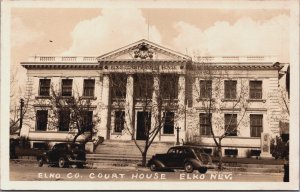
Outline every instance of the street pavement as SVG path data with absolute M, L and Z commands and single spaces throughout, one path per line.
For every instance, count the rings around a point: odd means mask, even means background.
M 62 168 L 52 167 L 45 165 L 42 167 L 38 167 L 37 164 L 30 163 L 16 162 L 10 161 L 10 180 L 15 181 L 177 181 L 182 182 L 186 181 L 190 182 L 209 181 L 218 181 L 225 182 L 223 181 L 236 182 L 248 181 L 255 182 L 282 182 L 283 173 L 259 173 L 237 172 L 224 171 L 220 172 L 214 170 L 210 170 L 205 174 L 201 174 L 196 171 L 192 173 L 185 173 L 184 171 L 160 172 L 151 172 L 148 168 L 129 169 L 103 168 L 99 169 L 89 168 L 80 169 L 76 168 Z

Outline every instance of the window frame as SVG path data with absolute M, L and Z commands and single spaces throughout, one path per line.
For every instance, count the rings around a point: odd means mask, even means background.
M 117 111 L 115 111 L 114 127 L 114 133 L 122 133 L 122 132 L 125 128 L 125 111 L 121 110 Z
M 229 136 L 237 136 L 237 114 L 233 114 L 228 113 L 224 114 L 224 120 L 225 130 L 224 130 L 226 135 Z M 226 129 L 227 129 L 227 126 L 229 131 L 231 132 L 229 133 L 227 133 Z M 230 131 L 231 130 L 236 130 L 234 131 Z M 229 125 L 229 121 L 231 121 L 230 123 Z M 233 116 L 233 120 L 232 118 Z M 230 119 L 227 119 L 228 118 Z
M 124 99 L 126 98 L 127 86 L 127 76 L 126 74 L 118 73 L 113 73 L 115 74 L 111 74 L 110 81 L 111 79 L 111 98 L 114 99 Z M 115 82 L 121 82 L 117 84 Z
M 36 113 L 36 121 L 35 130 L 38 131 L 47 131 L 48 125 L 48 110 L 37 110 Z M 39 127 L 43 127 L 42 129 Z M 45 122 L 43 121 L 44 119 L 45 121 Z M 46 114 L 41 114 L 44 113 Z
M 212 80 L 201 80 L 199 81 L 200 91 L 200 98 L 203 99 L 207 99 L 212 98 Z
M 263 131 L 263 114 L 250 114 L 250 137 L 261 137 L 261 135 Z M 255 134 L 253 134 L 253 130 L 255 130 Z M 258 119 L 252 119 L 254 118 L 260 118 Z M 259 124 L 258 122 L 259 120 Z M 259 131 L 260 129 L 260 133 Z
M 83 96 L 86 97 L 94 97 L 95 91 L 95 79 L 84 79 L 83 86 Z M 92 83 L 89 85 L 88 85 L 89 83 L 88 82 Z
M 249 98 L 252 99 L 262 99 L 263 97 L 263 81 L 261 80 L 250 80 L 249 83 Z M 259 83 L 260 84 L 259 86 L 255 85 L 255 83 Z
M 212 135 L 209 122 L 209 117 L 211 122 L 212 116 L 212 114 L 203 113 L 199 113 L 199 119 L 200 133 L 201 137 L 202 135 L 206 136 L 210 136 Z
M 39 79 L 39 96 L 50 96 L 50 95 L 51 79 Z M 47 85 L 46 85 L 42 83 L 43 81 L 48 82 L 49 82 L 49 86 L 46 82 Z
M 62 132 L 67 131 L 71 130 L 70 129 L 69 125 L 70 127 L 71 116 L 70 118 L 71 113 L 69 109 L 61 109 L 59 112 L 59 122 L 58 131 Z M 68 113 L 68 115 L 66 114 L 63 113 Z
M 93 118 L 93 111 L 91 110 L 83 110 L 81 116 L 82 114 L 82 126 L 85 127 L 84 131 L 86 132 L 91 130 L 92 129 L 94 125 Z M 91 124 L 87 124 L 87 122 L 91 122 Z M 86 127 L 86 126 L 90 126 L 91 127 Z
M 167 99 L 174 100 L 178 99 L 179 89 L 179 76 L 174 74 L 164 74 L 160 75 L 160 86 L 159 86 L 161 98 L 163 99 Z M 164 90 L 169 90 L 169 92 L 167 91 L 161 91 Z
M 146 99 L 151 100 L 152 98 L 154 82 L 154 78 L 152 75 L 148 75 L 142 76 L 135 75 L 134 80 L 134 98 L 137 99 Z
M 237 80 L 225 80 L 224 83 L 224 99 L 236 99 L 237 97 Z
M 62 79 L 61 84 L 61 96 L 64 96 L 68 97 L 72 96 L 73 92 L 73 79 Z M 72 83 L 68 84 L 64 84 L 67 82 L 68 82 L 68 81 Z
M 164 119 L 163 134 L 170 135 L 176 134 L 175 133 L 175 112 L 171 111 L 169 112 L 164 112 L 164 117 L 165 115 Z M 165 122 L 168 120 L 169 120 L 169 122 Z M 170 114 L 171 114 L 171 116 L 167 115 Z M 172 119 L 167 119 L 170 118 Z

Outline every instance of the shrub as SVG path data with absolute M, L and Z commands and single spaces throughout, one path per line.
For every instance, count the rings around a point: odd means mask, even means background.
M 283 159 L 285 156 L 287 148 L 286 150 L 286 144 L 281 137 L 277 136 L 276 135 L 276 139 L 272 138 L 270 144 L 270 148 L 272 156 L 276 159 Z

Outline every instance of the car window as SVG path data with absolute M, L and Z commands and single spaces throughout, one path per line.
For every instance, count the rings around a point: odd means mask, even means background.
M 177 151 L 175 151 L 177 150 L 173 148 L 169 150 L 168 153 L 169 154 L 176 154 Z

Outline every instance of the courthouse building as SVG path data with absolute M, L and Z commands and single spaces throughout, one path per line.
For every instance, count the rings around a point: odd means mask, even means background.
M 145 130 L 142 117 L 145 112 L 141 103 L 142 96 L 149 95 L 152 107 L 147 108 L 147 113 L 151 115 L 151 125 L 152 127 L 159 110 L 152 106 L 158 101 L 157 92 L 164 93 L 169 88 L 173 92 L 166 94 L 176 104 L 171 110 L 165 113 L 165 119 L 173 120 L 162 124 L 161 130 L 153 142 L 176 142 L 177 136 L 177 126 L 179 129 L 179 141 L 203 146 L 208 149 L 214 149 L 215 145 L 209 128 L 208 109 L 211 116 L 215 136 L 222 135 L 226 126 L 231 130 L 222 141 L 225 154 L 228 150 L 237 150 L 239 156 L 245 156 L 249 150 L 258 149 L 263 149 L 262 153 L 269 153 L 270 139 L 279 134 L 279 125 L 281 109 L 278 92 L 279 72 L 282 67 L 274 57 L 264 56 L 245 56 L 207 57 L 197 56 L 191 57 L 156 44 L 146 40 L 141 40 L 98 57 L 68 57 L 36 56 L 21 64 L 27 71 L 28 80 L 26 89 L 29 99 L 29 109 L 25 117 L 21 135 L 27 137 L 32 143 L 72 141 L 72 136 L 66 126 L 60 126 L 54 127 L 49 121 L 51 114 L 51 106 L 41 103 L 51 95 L 50 86 L 58 87 L 62 97 L 78 96 L 89 99 L 93 106 L 87 113 L 87 119 L 92 120 L 96 116 L 100 117 L 100 122 L 96 124 L 97 134 L 107 140 L 145 140 Z M 147 83 L 139 82 L 139 74 L 145 74 L 148 78 Z M 126 132 L 126 127 L 130 129 L 132 133 Z M 116 86 L 117 81 L 124 86 Z M 213 105 L 208 108 L 209 100 Z M 137 83 L 143 85 L 138 88 Z M 147 86 L 150 82 L 153 86 Z

